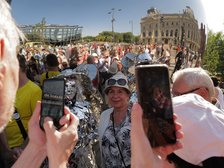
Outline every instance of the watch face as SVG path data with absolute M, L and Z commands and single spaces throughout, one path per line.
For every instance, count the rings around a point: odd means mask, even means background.
M 13 118 L 16 120 L 17 120 L 21 117 L 20 116 L 18 112 L 14 112 L 13 114 Z

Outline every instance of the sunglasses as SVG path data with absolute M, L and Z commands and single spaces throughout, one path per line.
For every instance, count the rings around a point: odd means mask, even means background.
M 182 93 L 174 93 L 173 96 L 179 96 L 187 94 L 192 93 L 202 88 L 195 88 L 197 89 L 193 89 L 189 91 Z
M 112 86 L 116 84 L 116 83 L 121 86 L 125 86 L 127 83 L 128 82 L 124 79 L 117 79 L 119 80 L 113 79 L 109 79 L 107 84 L 109 85 L 107 86 Z

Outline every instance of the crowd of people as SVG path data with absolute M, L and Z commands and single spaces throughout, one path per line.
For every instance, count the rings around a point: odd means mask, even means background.
M 152 148 L 142 125 L 142 108 L 137 102 L 133 104 L 130 100 L 132 93 L 127 76 L 123 69 L 122 58 L 129 53 L 133 53 L 143 58 L 148 62 L 164 63 L 170 66 L 171 54 L 169 49 L 164 46 L 148 45 L 125 45 L 95 44 L 71 44 L 67 46 L 27 46 L 19 45 L 20 39 L 24 40 L 24 35 L 16 26 L 11 15 L 9 6 L 5 0 L 0 0 L 0 107 L 1 111 L 0 118 L 0 167 L 40 167 L 47 156 L 49 163 L 49 167 L 66 167 L 69 158 L 78 140 L 78 135 L 77 131 L 79 122 L 77 117 L 65 106 L 64 115 L 60 120 L 62 127 L 58 130 L 54 127 L 52 119 L 48 117 L 44 119 L 44 131 L 40 129 L 39 122 L 41 106 L 42 85 L 44 80 L 56 76 L 69 69 L 74 69 L 83 64 L 93 64 L 97 70 L 96 76 L 92 81 L 93 86 L 99 91 L 104 99 L 104 105 L 101 113 L 98 127 L 100 154 L 100 167 L 104 168 L 111 167 L 137 167 L 158 168 L 162 167 L 191 168 L 197 167 L 212 168 L 220 168 L 224 166 L 224 136 L 222 132 L 224 128 L 224 95 L 219 85 L 220 81 L 217 77 L 212 76 L 197 63 L 194 68 L 188 61 L 193 61 L 188 56 L 188 52 L 183 48 L 178 51 L 175 60 L 176 64 L 172 74 L 172 86 L 171 90 L 177 142 L 169 145 Z

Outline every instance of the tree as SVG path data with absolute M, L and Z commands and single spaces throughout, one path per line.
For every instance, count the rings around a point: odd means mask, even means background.
M 130 32 L 126 32 L 128 33 L 123 33 L 123 41 L 127 43 L 131 43 L 133 38 L 133 34 Z
M 42 38 L 41 37 L 40 35 L 34 32 L 30 34 L 26 34 L 26 37 L 29 41 L 33 41 L 40 42 Z
M 209 31 L 208 36 L 207 43 L 203 60 L 203 67 L 208 70 L 208 71 L 214 75 L 217 74 L 221 74 L 223 80 L 224 78 L 224 36 L 222 32 L 214 33 L 211 31 Z
M 87 42 L 97 41 L 102 42 L 112 42 L 121 43 L 119 42 L 132 43 L 139 43 L 140 39 L 140 36 L 135 36 L 131 33 L 129 32 L 122 33 L 114 32 L 114 42 L 113 40 L 113 33 L 110 31 L 104 31 L 100 33 L 97 36 L 93 37 L 94 36 L 89 36 L 83 37 L 83 40 Z

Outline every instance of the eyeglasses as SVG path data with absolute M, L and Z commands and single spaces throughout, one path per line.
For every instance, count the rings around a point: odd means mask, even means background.
M 119 85 L 124 86 L 128 83 L 127 82 L 126 80 L 121 78 L 122 79 L 115 80 L 117 79 L 109 79 L 107 83 L 109 85 L 107 86 L 112 86 L 116 84 L 117 83 Z
M 192 93 L 200 89 L 201 89 L 201 87 L 199 88 L 193 89 L 189 91 L 181 93 L 173 93 L 173 96 L 179 96 L 187 94 Z

